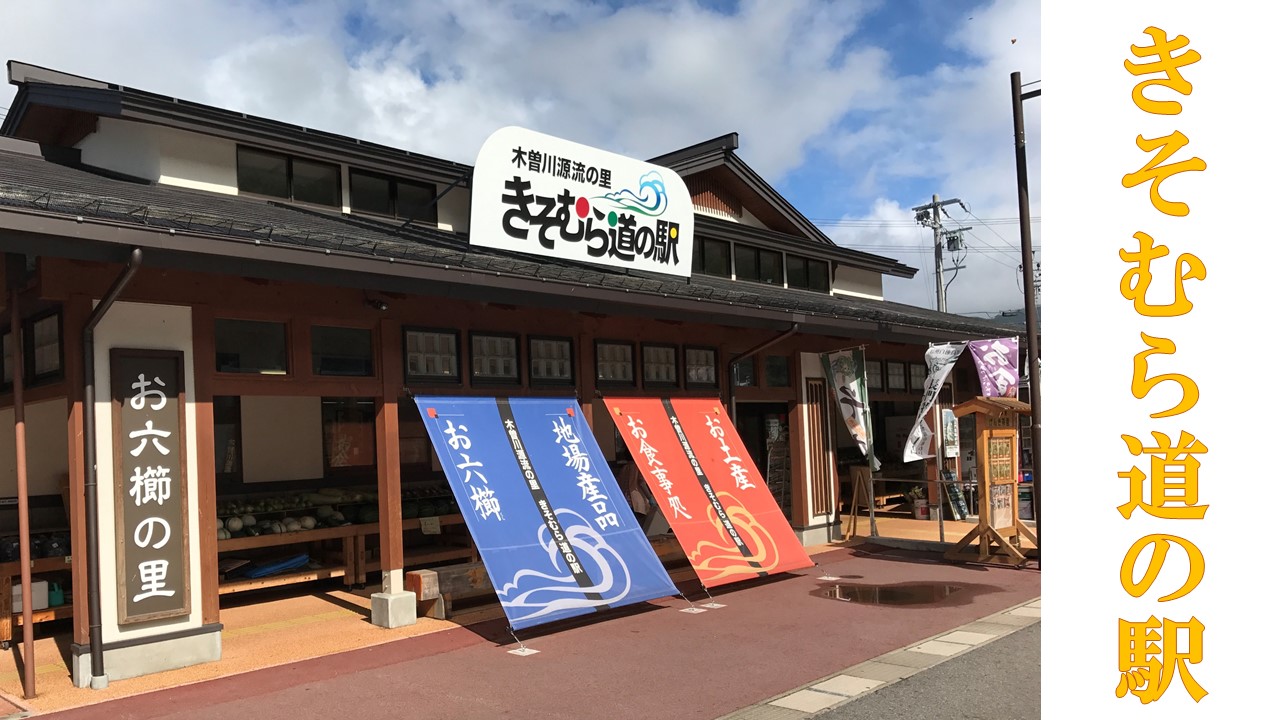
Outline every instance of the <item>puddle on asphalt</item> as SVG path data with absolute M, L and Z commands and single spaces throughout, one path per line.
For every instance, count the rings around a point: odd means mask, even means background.
M 888 586 L 862 585 L 842 583 L 836 583 L 822 587 L 810 593 L 815 596 L 862 604 L 885 605 L 920 605 L 938 602 L 964 589 L 959 586 L 934 583 Z

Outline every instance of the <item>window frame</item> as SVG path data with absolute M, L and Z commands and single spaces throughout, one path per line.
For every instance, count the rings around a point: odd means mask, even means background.
M 641 369 L 640 376 L 644 387 L 665 388 L 679 388 L 682 375 L 681 353 L 678 345 L 669 343 L 642 343 L 640 345 L 640 361 Z M 649 363 L 645 357 L 645 351 L 649 348 L 671 351 L 671 360 L 673 368 L 673 379 L 669 381 L 661 380 L 651 380 L 646 377 Z
M 710 346 L 686 345 L 683 349 L 683 376 L 686 388 L 719 388 L 719 355 L 718 348 Z M 689 373 L 690 369 L 689 356 L 689 351 L 702 351 L 711 353 L 711 367 L 713 378 L 712 382 L 690 380 Z
M 636 343 L 631 341 L 603 339 L 595 339 L 594 344 L 594 374 L 596 385 L 606 387 L 636 387 L 638 379 L 637 366 Z M 601 346 L 612 346 L 625 347 L 630 350 L 630 378 L 626 380 L 606 379 L 602 378 L 600 373 L 601 353 Z
M 884 378 L 882 361 L 877 359 L 873 360 L 864 358 L 864 364 L 866 368 L 867 382 L 867 388 L 868 392 L 880 391 L 884 390 Z
M 733 243 L 728 241 L 711 238 L 703 238 L 695 236 L 695 250 L 692 264 L 692 273 L 727 279 L 732 279 L 734 275 L 734 266 Z M 705 249 L 707 243 L 715 243 L 726 247 L 726 271 L 724 275 L 706 272 L 705 267 Z
M 730 376 L 729 381 L 735 388 L 754 387 L 760 387 L 760 374 L 757 367 L 756 356 L 751 354 L 751 356 L 729 363 L 729 372 Z M 750 373 L 750 383 L 739 383 L 736 376 L 735 367 L 741 366 L 749 369 Z
M 527 359 L 527 371 L 530 386 L 574 386 L 576 382 L 576 363 L 575 348 L 573 338 L 565 336 L 530 335 L 526 337 Z M 533 364 L 535 360 L 533 346 L 535 342 L 558 342 L 567 344 L 569 350 L 568 358 L 569 378 L 539 378 L 535 376 Z
M 214 348 L 214 365 L 213 372 L 217 375 L 240 378 L 245 377 L 285 377 L 295 375 L 296 371 L 294 367 L 292 326 L 289 320 L 251 318 L 236 316 L 215 316 L 213 320 L 214 326 L 213 344 Z M 243 371 L 222 370 L 218 361 L 217 324 L 221 321 L 259 323 L 283 326 L 284 333 L 284 372 Z
M 774 389 L 779 389 L 790 388 L 794 386 L 793 367 L 792 357 L 789 355 L 765 355 L 761 364 L 763 371 L 761 375 L 763 382 L 762 387 Z M 776 384 L 770 381 L 769 376 L 769 371 L 770 361 L 776 359 L 780 359 L 785 362 L 786 372 L 786 379 L 785 384 Z
M 745 243 L 734 243 L 732 256 L 733 260 L 733 276 L 735 280 L 779 287 L 783 287 L 786 281 L 785 253 Z M 780 274 L 776 283 L 763 279 L 763 266 L 762 259 L 766 253 L 778 257 Z M 738 261 L 740 251 L 744 251 L 750 254 L 755 268 L 755 277 L 745 277 L 741 274 Z
M 461 340 L 461 331 L 456 329 L 421 326 L 404 325 L 401 331 L 401 358 L 406 384 L 413 385 L 461 385 L 463 377 L 462 368 L 466 367 Z M 409 347 L 408 338 L 410 333 L 415 333 L 445 335 L 452 335 L 454 347 L 455 372 L 452 376 L 411 374 L 409 364 Z
M 241 195 L 300 204 L 309 207 L 343 210 L 343 181 L 341 164 L 247 144 L 237 143 L 236 152 L 237 193 Z M 242 171 L 241 150 L 279 157 L 285 159 L 285 182 L 288 195 L 284 197 L 246 190 L 241 187 L 241 177 Z M 332 205 L 297 199 L 294 186 L 294 159 L 316 165 L 335 168 L 336 205 Z
M 24 360 L 28 361 L 28 365 L 24 366 L 24 370 L 30 368 L 30 373 L 24 373 L 24 377 L 29 376 L 30 380 L 26 384 L 32 386 L 63 380 L 65 372 L 65 327 L 63 315 L 60 307 L 51 310 L 34 315 L 24 323 L 24 330 L 28 336 L 24 338 Z M 39 323 L 56 317 L 57 359 L 57 364 L 55 369 L 42 372 L 37 372 L 35 359 L 36 347 L 35 326 Z
M 907 363 L 903 361 L 887 360 L 884 362 L 885 368 L 885 381 L 886 389 L 891 392 L 908 392 L 908 378 Z M 902 382 L 902 386 L 895 386 L 893 383 L 894 376 L 892 371 L 895 368 L 902 370 L 900 375 Z
M 434 225 L 439 225 L 439 203 L 440 192 L 435 182 L 400 177 L 361 168 L 348 167 L 347 172 L 349 188 L 354 186 L 353 178 L 357 175 L 379 180 L 383 180 L 389 183 L 389 202 L 391 209 L 390 215 L 370 210 L 355 208 L 352 197 L 348 196 L 348 206 L 353 214 L 365 215 L 409 221 L 410 217 L 402 212 L 400 206 L 400 185 L 405 184 L 431 189 L 436 202 L 432 206 L 430 216 L 425 218 L 413 218 L 413 222 L 423 222 Z
M 375 329 L 356 325 L 325 324 L 317 322 L 312 322 L 309 327 L 309 334 L 310 347 L 306 348 L 311 359 L 310 368 L 311 376 L 317 378 L 374 378 L 378 376 L 378 359 L 377 336 Z M 353 374 L 318 372 L 316 366 L 316 330 L 322 328 L 366 332 L 369 337 L 369 374 Z
M 908 375 L 907 379 L 910 392 L 923 392 L 928 382 L 928 365 L 921 363 L 910 363 L 908 370 Z M 917 371 L 919 371 L 919 376 L 917 379 Z
M 469 378 L 472 385 L 522 385 L 522 358 L 520 338 L 519 334 L 487 331 L 470 331 L 468 335 L 470 353 L 468 359 Z M 514 352 L 513 365 L 515 373 L 514 377 L 477 375 L 474 365 L 476 357 L 476 341 L 490 338 L 512 341 L 511 346 Z

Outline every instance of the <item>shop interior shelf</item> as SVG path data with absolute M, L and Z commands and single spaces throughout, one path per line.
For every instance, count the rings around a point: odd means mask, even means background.
M 233 538 L 218 541 L 218 552 L 224 552 L 252 549 L 351 537 L 359 532 L 360 525 L 344 525 L 334 527 L 318 528 L 310 530 Z
M 35 574 L 69 569 L 71 565 L 71 555 L 32 559 L 31 564 L 31 572 Z M 15 576 L 21 575 L 21 561 L 13 561 L 0 564 L 0 573 Z
M 262 589 L 295 583 L 343 577 L 346 573 L 346 568 L 342 566 L 326 566 L 315 569 L 309 569 L 258 578 L 249 578 L 226 581 L 219 585 L 219 595 L 252 590 Z
M 73 616 L 73 607 L 70 603 L 56 607 L 33 611 L 32 616 L 33 623 L 38 623 L 61 619 L 69 618 Z M 13 616 L 13 621 L 15 625 L 22 625 L 24 620 L 22 611 L 14 611 Z
M 406 568 L 456 560 L 464 560 L 473 558 L 474 551 L 469 548 L 448 548 L 417 552 L 406 551 L 404 557 L 404 564 Z M 374 558 L 365 562 L 364 569 L 367 573 L 377 572 L 382 569 L 379 558 Z

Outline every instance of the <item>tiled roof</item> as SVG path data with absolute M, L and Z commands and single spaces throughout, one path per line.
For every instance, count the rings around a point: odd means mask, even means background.
M 697 299 L 738 308 L 812 314 L 853 322 L 882 324 L 934 332 L 973 335 L 1010 332 L 1007 326 L 890 302 L 806 292 L 697 275 L 689 279 L 629 271 L 548 258 L 536 258 L 469 245 L 465 235 L 420 225 L 402 225 L 256 199 L 124 180 L 50 162 L 39 156 L 13 151 L 13 140 L 0 146 L 0 214 L 7 208 L 34 210 L 60 217 L 87 217 L 124 225 L 198 233 L 207 237 L 266 245 L 294 246 L 442 268 L 480 271 L 547 281 L 553 293 L 554 283 L 570 283 L 626 291 L 628 303 L 637 304 L 639 296 Z M 316 265 L 324 264 L 324 254 L 317 253 Z

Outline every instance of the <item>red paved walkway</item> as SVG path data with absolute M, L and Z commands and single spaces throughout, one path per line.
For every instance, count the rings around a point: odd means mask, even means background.
M 948 565 L 896 550 L 872 554 L 841 550 L 816 556 L 819 566 L 801 573 L 712 592 L 726 607 L 697 614 L 677 612 L 688 604 L 678 598 L 642 606 L 637 610 L 521 637 L 538 654 L 522 658 L 505 652 L 514 646 L 499 620 L 370 648 L 52 714 L 49 718 L 180 718 L 222 720 L 229 718 L 407 717 L 561 719 L 619 718 L 715 718 L 853 665 L 1039 596 L 1039 571 Z M 927 582 L 963 586 L 963 590 L 939 602 L 918 607 L 862 605 L 813 596 L 823 574 L 842 576 L 850 583 L 880 585 Z M 693 602 L 707 602 L 706 595 L 682 587 Z

